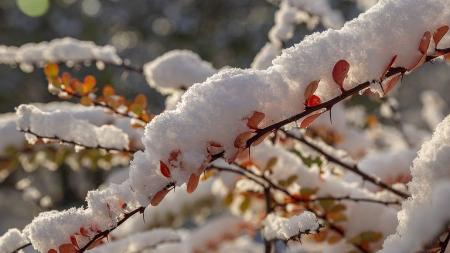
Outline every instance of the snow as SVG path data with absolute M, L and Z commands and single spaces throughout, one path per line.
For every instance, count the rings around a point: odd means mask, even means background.
M 450 171 L 448 167 L 450 160 L 450 116 L 447 116 L 437 127 L 431 139 L 423 144 L 414 162 L 411 170 L 413 179 L 409 186 L 412 197 L 403 203 L 402 209 L 398 214 L 399 225 L 395 234 L 388 237 L 383 246 L 382 253 L 395 252 L 400 253 L 405 252 L 413 252 L 423 250 L 426 245 L 433 242 L 441 232 L 445 230 L 450 221 L 450 217 L 448 197 L 450 193 Z
M 4 46 L 0 46 L 0 64 L 21 64 L 23 68 L 28 69 L 33 67 L 33 65 L 41 65 L 47 62 L 58 62 L 75 63 L 95 60 L 112 64 L 119 65 L 122 63 L 122 59 L 117 55 L 115 48 L 108 45 L 104 46 L 100 46 L 88 41 L 82 41 L 69 37 L 57 39 L 48 42 L 32 43 L 25 44 L 20 47 Z
M 157 247 L 158 245 L 167 243 L 168 242 L 172 243 L 180 240 L 180 236 L 174 231 L 170 229 L 162 228 L 152 230 L 136 234 L 110 243 L 104 244 L 91 250 L 86 251 L 92 253 L 128 253 L 139 252 L 152 249 Z
M 423 107 L 422 108 L 422 116 L 425 121 L 430 129 L 434 130 L 438 124 L 443 120 L 445 116 L 444 112 L 447 108 L 447 104 L 444 99 L 440 95 L 440 94 L 435 91 L 431 90 L 425 90 L 421 95 L 421 99 Z
M 152 86 L 164 92 L 168 92 L 174 89 L 187 88 L 193 85 L 193 84 L 203 82 L 210 76 L 217 72 L 211 64 L 201 59 L 198 55 L 191 51 L 187 50 L 173 50 L 162 55 L 150 62 L 144 65 L 144 72 L 147 82 Z
M 9 229 L 4 235 L 0 237 L 0 252 L 7 252 L 5 253 L 11 252 L 28 243 L 28 241 L 24 235 L 17 229 Z
M 278 239 L 287 240 L 294 236 L 303 234 L 304 233 L 308 233 L 319 229 L 319 222 L 317 218 L 314 213 L 307 211 L 302 212 L 304 213 L 287 218 L 281 217 L 274 214 L 269 214 L 264 221 L 264 225 L 263 234 L 266 239 L 270 240 L 274 239 Z
M 108 149 L 123 150 L 128 150 L 129 141 L 128 136 L 120 129 L 111 125 L 103 125 L 98 127 L 85 120 L 77 119 L 71 115 L 63 111 L 57 110 L 50 112 L 45 112 L 32 105 L 22 105 L 17 108 L 17 116 L 18 114 L 17 124 L 18 128 L 23 131 L 30 131 L 36 135 L 43 137 L 51 138 L 55 137 L 62 140 L 76 143 L 77 145 L 95 148 L 100 147 Z
M 345 59 L 350 65 L 350 69 L 344 84 L 345 89 L 351 88 L 362 82 L 379 79 L 394 55 L 398 56 L 394 66 L 411 67 L 422 54 L 418 51 L 419 42 L 426 31 L 434 32 L 438 27 L 448 23 L 450 16 L 450 8 L 445 0 L 420 1 L 412 0 L 397 1 L 392 0 L 378 2 L 379 3 L 357 18 L 346 23 L 341 30 L 330 30 L 320 33 L 316 33 L 306 37 L 302 42 L 288 49 L 283 51 L 282 55 L 274 60 L 274 68 L 282 74 L 290 84 L 304 87 L 314 80 L 321 80 L 316 94 L 325 101 L 339 94 L 340 90 L 332 78 L 332 70 L 335 63 L 341 59 Z M 396 29 L 386 29 L 394 24 Z

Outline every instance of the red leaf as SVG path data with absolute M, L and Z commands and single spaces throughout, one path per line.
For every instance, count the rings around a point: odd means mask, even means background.
M 397 58 L 397 55 L 394 55 L 390 62 L 386 67 L 381 77 L 381 79 L 384 79 L 386 75 L 389 71 L 391 67 L 392 67 L 395 62 Z
M 252 115 L 248 120 L 247 125 L 250 129 L 258 129 L 258 126 L 260 122 L 264 119 L 265 115 L 265 114 L 261 112 L 255 111 Z
M 301 122 L 300 127 L 301 128 L 305 128 L 309 127 L 314 120 L 318 118 L 321 114 L 322 113 L 319 113 L 315 114 L 308 116 Z
M 408 68 L 408 71 L 411 72 L 415 70 L 419 67 L 425 63 L 426 59 L 426 54 L 424 54 L 417 60 L 418 61 L 411 66 L 413 67 Z
M 347 75 L 350 68 L 350 67 L 349 63 L 345 60 L 339 60 L 335 65 L 333 69 L 332 74 L 334 80 L 340 87 L 342 91 L 343 89 L 343 83 Z
M 187 192 L 190 193 L 194 192 L 198 185 L 199 181 L 199 176 L 197 174 L 193 173 L 192 173 L 189 178 L 187 185 Z
M 155 194 L 152 198 L 150 202 L 151 205 L 153 206 L 157 206 L 164 198 L 169 191 L 168 189 L 164 189 L 160 191 Z
M 171 175 L 170 171 L 168 167 L 164 162 L 160 161 L 160 170 L 163 176 L 164 176 L 168 178 L 172 177 L 171 176 Z
M 71 235 L 70 238 L 70 240 L 72 244 L 73 245 L 77 248 L 79 248 L 78 243 L 75 236 L 73 235 Z
M 428 30 L 427 32 L 425 32 L 420 42 L 418 50 L 423 54 L 426 54 L 428 50 L 431 40 L 431 34 Z
M 435 42 L 435 46 L 436 48 L 438 44 L 448 31 L 449 30 L 449 26 L 445 25 L 440 27 L 434 32 L 433 37 L 433 41 Z
M 305 98 L 308 98 L 312 96 L 317 89 L 318 87 L 318 85 L 320 81 L 316 80 L 308 84 L 308 85 L 305 90 L 304 95 Z
M 88 230 L 87 230 L 83 227 L 81 227 L 80 230 L 80 234 L 85 237 L 89 237 L 89 233 Z
M 239 148 L 244 148 L 246 147 L 246 143 L 248 139 L 250 139 L 252 132 L 248 131 L 242 133 L 237 136 L 234 142 L 234 147 Z
M 220 153 L 224 150 L 221 144 L 211 141 L 207 147 L 207 150 L 208 154 L 212 155 L 216 155 Z
M 59 246 L 59 253 L 77 253 L 77 251 L 74 245 L 67 243 L 68 244 L 63 244 Z
M 58 252 L 54 249 L 50 249 L 50 251 L 49 249 L 47 253 L 56 253 Z
M 320 97 L 319 97 L 315 95 L 311 95 L 306 101 L 306 103 L 305 103 L 307 107 L 312 107 L 320 104 L 321 102 L 321 101 Z
M 387 82 L 384 89 L 386 95 L 387 94 L 395 87 L 395 86 L 401 77 L 401 74 L 398 74 L 394 76 L 389 80 Z

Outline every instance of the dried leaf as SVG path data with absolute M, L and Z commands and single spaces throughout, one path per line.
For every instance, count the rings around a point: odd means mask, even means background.
M 310 126 L 316 118 L 317 119 L 321 114 L 322 113 L 319 113 L 315 114 L 308 116 L 301 122 L 300 127 L 301 128 L 306 128 Z
M 278 157 L 271 157 L 267 162 L 265 167 L 264 170 L 265 171 L 269 171 L 271 172 L 273 168 L 278 162 Z
M 189 178 L 187 185 L 187 192 L 190 193 L 194 192 L 198 185 L 199 181 L 199 176 L 197 174 L 193 173 L 192 173 Z
M 90 75 L 89 75 L 84 78 L 83 87 L 83 94 L 86 94 L 91 92 L 94 88 L 96 84 L 96 80 L 94 76 Z
M 50 249 L 50 251 L 49 249 L 47 253 L 56 253 L 58 252 L 54 249 Z
M 71 235 L 70 238 L 70 240 L 72 244 L 73 245 L 77 248 L 79 248 L 78 243 L 75 236 L 73 235 Z
M 81 104 L 85 106 L 91 106 L 93 103 L 92 99 L 88 96 L 83 96 L 80 100 L 80 104 Z
M 401 78 L 401 74 L 398 74 L 394 76 L 389 79 L 385 85 L 385 89 L 384 87 L 385 94 L 388 94 L 395 86 L 400 79 Z
M 241 133 L 237 136 L 234 142 L 234 147 L 239 148 L 245 148 L 247 140 L 251 138 L 252 134 L 253 133 L 249 131 Z
M 44 70 L 45 75 L 48 77 L 54 77 L 58 76 L 59 70 L 59 68 L 57 64 L 53 63 L 48 63 L 50 64 L 45 65 Z
M 108 85 L 104 86 L 104 87 L 102 91 L 103 96 L 105 97 L 109 97 L 115 95 L 115 91 L 113 87 L 109 85 Z
M 419 67 L 425 63 L 426 57 L 428 55 L 424 54 L 423 54 L 410 68 L 408 68 L 408 71 L 411 72 L 415 70 Z
M 350 68 L 350 67 L 349 63 L 345 60 L 339 60 L 335 65 L 333 69 L 332 74 L 334 80 L 340 87 L 342 91 L 343 89 L 343 83 L 347 75 Z
M 386 67 L 381 77 L 381 79 L 383 79 L 387 76 L 386 75 L 389 71 L 391 67 L 392 67 L 395 62 L 397 58 L 397 55 L 394 55 L 389 63 Z
M 67 243 L 68 244 L 63 244 L 59 246 L 59 253 L 77 253 L 77 251 L 74 245 Z
M 448 31 L 449 30 L 449 26 L 445 25 L 440 27 L 434 32 L 433 36 L 433 40 L 435 43 L 436 48 L 438 44 Z
M 249 119 L 248 117 L 247 126 L 251 129 L 258 129 L 258 126 L 263 119 L 264 119 L 265 115 L 265 114 L 261 112 L 255 111 Z
M 422 54 L 426 54 L 428 50 L 431 40 L 431 33 L 428 31 L 426 31 L 422 37 L 422 38 L 419 45 L 419 50 Z
M 168 177 L 166 178 L 170 178 L 171 176 L 171 174 L 169 168 L 164 162 L 160 161 L 160 170 L 163 176 Z
M 144 95 L 142 94 L 140 94 L 136 96 L 134 100 L 134 103 L 139 105 L 143 108 L 146 108 L 147 106 L 147 97 Z
M 320 82 L 319 80 L 315 80 L 315 81 L 310 82 L 306 88 L 304 93 L 304 97 L 307 98 L 308 98 L 312 95 L 313 95 L 316 90 L 317 90 L 319 82 Z
M 161 190 L 154 195 L 151 200 L 150 203 L 152 206 L 156 206 L 162 201 L 169 191 L 168 189 L 165 189 Z

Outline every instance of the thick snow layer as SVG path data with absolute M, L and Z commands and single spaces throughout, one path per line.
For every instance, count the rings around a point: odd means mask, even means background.
M 90 147 L 94 148 L 101 147 L 108 149 L 127 150 L 129 143 L 128 135 L 126 134 L 120 129 L 112 125 L 103 125 L 98 127 L 85 120 L 77 119 L 70 114 L 63 111 L 58 110 L 51 112 L 44 112 L 32 105 L 22 105 L 17 108 L 17 113 L 18 117 L 17 122 L 17 126 L 20 130 L 29 131 L 41 137 L 56 138 L 66 141 L 73 142 L 82 146 Z
M 4 253 L 12 252 L 22 246 L 28 243 L 28 241 L 24 235 L 17 229 L 9 229 L 4 235 L 0 237 L 0 252 L 6 252 Z
M 287 218 L 281 217 L 274 214 L 269 214 L 266 218 L 264 222 L 264 226 L 263 233 L 264 237 L 269 240 L 276 239 L 288 240 L 292 237 L 313 231 L 317 230 L 319 227 L 319 222 L 317 218 L 314 213 L 307 211 L 302 212 L 304 213 Z
M 395 234 L 389 237 L 384 244 L 383 249 L 379 252 L 388 253 L 401 253 L 414 252 L 423 250 L 426 245 L 433 242 L 447 227 L 450 221 L 450 204 L 449 200 L 450 192 L 450 172 L 449 168 L 450 160 L 450 116 L 447 116 L 438 126 L 431 139 L 422 145 L 417 158 L 413 161 L 413 166 L 411 170 L 413 179 L 409 186 L 412 198 L 403 203 L 402 208 L 398 215 L 399 225 Z
M 391 0 L 379 1 L 379 3 L 357 18 L 345 24 L 341 30 L 329 30 L 308 36 L 300 43 L 288 49 L 283 51 L 282 55 L 274 60 L 274 68 L 287 78 L 290 84 L 305 86 L 314 80 L 320 80 L 317 94 L 324 101 L 340 93 L 339 88 L 333 80 L 332 71 L 334 64 L 341 59 L 345 59 L 350 65 L 350 69 L 344 84 L 344 88 L 348 89 L 360 83 L 370 80 L 378 80 L 394 55 L 398 56 L 394 66 L 412 67 L 421 54 L 418 49 L 419 43 L 424 33 L 429 30 L 432 34 L 439 26 L 448 25 L 450 18 L 450 8 L 446 0 L 432 0 L 428 1 L 406 0 L 399 1 Z
M 331 77 L 332 68 L 339 59 L 347 59 L 351 66 L 344 87 L 349 88 L 361 82 L 379 78 L 393 55 L 397 54 L 399 66 L 411 66 L 420 54 L 417 48 L 424 31 L 433 31 L 450 19 L 450 8 L 445 0 L 422 1 L 418 2 L 413 0 L 395 1 L 391 0 L 382 2 L 358 18 L 346 24 L 342 29 L 337 31 L 331 30 L 309 36 L 303 42 L 285 51 L 274 62 L 274 66 L 264 71 L 227 69 L 209 78 L 203 83 L 192 86 L 185 94 L 175 110 L 162 113 L 147 125 L 144 139 L 145 151 L 137 154 L 132 164 L 130 176 L 136 191 L 144 196 L 151 197 L 172 179 L 178 184 L 186 182 L 192 173 L 199 173 L 208 159 L 207 146 L 212 142 L 220 144 L 224 148 L 226 159 L 232 159 L 238 150 L 234 144 L 236 138 L 242 133 L 249 131 L 245 118 L 250 118 L 255 111 L 264 113 L 265 117 L 261 123 L 261 127 L 288 117 L 302 110 L 304 100 L 303 96 L 305 87 L 313 80 L 320 80 L 318 94 L 324 100 L 338 94 L 340 90 Z M 169 164 L 169 156 L 174 152 L 180 155 L 168 166 L 171 172 L 169 179 L 160 173 L 160 163 Z M 391 24 L 397 24 L 391 29 L 387 29 Z
M 20 47 L 16 47 L 0 46 L 0 64 L 22 64 L 31 65 L 35 64 L 39 65 L 48 62 L 70 62 L 74 63 L 95 60 L 118 65 L 122 63 L 122 59 L 117 54 L 115 48 L 108 45 L 104 46 L 100 46 L 88 41 L 82 41 L 72 38 L 67 37 L 60 39 L 55 39 L 49 42 L 31 43 L 25 44 Z
M 204 81 L 210 76 L 217 72 L 211 64 L 202 60 L 198 55 L 191 51 L 187 50 L 174 50 L 168 52 L 148 63 L 144 64 L 144 73 L 147 81 L 150 85 L 163 91 L 168 91 L 179 88 L 187 88 L 196 83 L 199 83 Z

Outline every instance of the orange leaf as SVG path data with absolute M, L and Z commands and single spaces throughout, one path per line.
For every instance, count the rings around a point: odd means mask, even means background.
M 218 143 L 213 141 L 210 141 L 206 149 L 207 149 L 208 154 L 212 155 L 216 155 L 220 153 L 224 150 L 221 144 Z
M 87 96 L 83 96 L 82 98 L 81 96 L 80 102 L 82 105 L 86 106 L 90 106 L 94 103 L 93 102 L 91 98 Z
M 250 139 L 252 132 L 248 131 L 242 133 L 237 136 L 234 142 L 234 147 L 239 148 L 244 148 L 246 147 L 246 143 L 248 139 Z
M 109 85 L 107 85 L 103 88 L 102 93 L 104 97 L 109 97 L 115 95 L 115 91 L 113 87 Z
M 343 89 L 343 83 L 347 75 L 350 68 L 350 67 L 349 63 L 345 60 L 339 60 L 335 65 L 333 69 L 332 74 L 334 80 L 340 87 L 342 91 Z
M 139 105 L 143 108 L 146 108 L 147 106 L 147 99 L 145 95 L 141 94 L 140 94 L 136 96 L 134 100 L 134 103 Z
M 199 176 L 197 174 L 193 173 L 192 173 L 189 178 L 187 185 L 187 192 L 190 193 L 194 192 L 198 185 L 199 181 Z
M 45 65 L 44 70 L 45 75 L 48 77 L 55 77 L 57 76 L 59 72 L 59 68 L 57 64 L 53 63 L 48 63 L 50 64 Z
M 310 126 L 312 122 L 322 114 L 320 113 L 316 113 L 318 114 L 315 114 L 308 116 L 301 122 L 300 127 L 301 128 L 306 128 Z
M 315 95 L 311 95 L 306 101 L 306 103 L 305 103 L 307 107 L 312 107 L 320 104 L 321 102 L 321 101 L 320 97 L 319 97 Z
M 92 91 L 96 84 L 96 78 L 91 75 L 89 75 L 84 78 L 83 86 L 83 90 L 84 94 L 86 94 Z
M 164 189 L 160 191 L 155 194 L 152 198 L 150 202 L 150 203 L 152 206 L 156 206 L 162 201 L 169 191 L 168 189 Z
M 71 78 L 72 79 L 71 75 L 67 72 L 64 72 L 62 75 L 62 82 L 65 86 L 69 86 L 70 82 Z
M 50 251 L 49 249 L 47 253 L 56 253 L 58 252 L 54 249 L 50 249 Z
M 160 170 L 163 176 L 164 176 L 168 178 L 172 177 L 171 176 L 171 175 L 170 171 L 168 167 L 164 162 L 160 161 Z
M 313 95 L 316 90 L 317 90 L 318 86 L 318 85 L 320 81 L 316 80 L 311 82 L 310 82 L 306 88 L 304 93 L 304 97 L 307 98 L 308 98 L 312 95 Z
M 449 26 L 445 25 L 440 27 L 434 32 L 433 36 L 433 40 L 435 43 L 436 48 L 438 44 L 448 31 L 449 30 Z
M 391 67 L 392 67 L 396 60 L 397 56 L 398 55 L 394 55 L 390 62 L 385 69 L 381 77 L 381 79 L 384 79 L 386 75 L 389 71 Z
M 265 115 L 265 114 L 261 112 L 255 111 L 252 115 L 248 120 L 247 125 L 250 129 L 258 129 L 258 126 L 260 122 L 264 119 Z
M 68 244 L 63 244 L 59 246 L 59 253 L 77 253 L 77 251 L 74 245 L 67 243 Z
M 389 80 L 387 82 L 384 89 L 385 93 L 386 94 L 387 94 L 394 88 L 396 84 L 399 80 L 401 78 L 401 74 L 398 74 L 394 76 Z
M 431 33 L 428 31 L 423 34 L 425 35 L 423 35 L 419 45 L 419 50 L 422 54 L 426 54 L 428 50 L 431 40 Z

